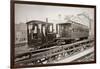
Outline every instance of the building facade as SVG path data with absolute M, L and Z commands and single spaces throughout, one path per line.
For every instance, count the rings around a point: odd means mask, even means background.
M 21 23 L 19 24 L 15 24 L 15 44 L 27 43 L 27 25 L 25 23 Z

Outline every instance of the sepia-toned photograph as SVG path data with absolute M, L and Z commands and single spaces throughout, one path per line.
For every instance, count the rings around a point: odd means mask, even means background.
M 77 64 L 96 63 L 96 21 L 96 6 L 88 5 L 78 5 L 66 4 L 50 3 L 34 2 L 16 1 L 12 1 L 12 6 L 10 7 L 14 8 L 11 10 L 12 14 L 11 23 L 11 29 L 13 29 L 11 34 L 13 35 L 11 39 L 12 43 L 11 41 L 11 66 L 14 67 L 20 68 L 21 67 L 36 67 L 46 65 L 46 66 L 53 65 L 62 64 L 66 65 Z

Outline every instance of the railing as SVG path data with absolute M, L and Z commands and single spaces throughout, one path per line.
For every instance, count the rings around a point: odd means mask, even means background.
M 15 60 L 15 64 L 17 65 L 21 65 L 19 64 L 24 65 L 22 64 L 26 65 L 24 64 L 30 64 L 30 63 L 34 65 L 35 64 L 46 64 L 43 62 L 48 61 L 45 63 L 51 63 L 53 61 L 58 61 L 59 59 L 58 60 L 59 56 L 65 57 L 63 56 L 72 56 L 72 55 L 80 52 L 87 49 L 92 47 L 94 44 L 93 40 L 92 40 L 86 39 L 88 40 L 84 40 L 80 41 L 70 44 L 58 46 L 56 46 L 49 48 L 42 49 L 34 51 L 29 52 L 28 51 L 26 56 L 26 53 L 20 55 L 16 56 Z M 22 57 L 20 58 L 18 58 L 18 56 Z

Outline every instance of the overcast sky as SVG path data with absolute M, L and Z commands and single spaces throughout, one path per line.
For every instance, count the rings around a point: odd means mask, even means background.
M 40 5 L 36 5 L 22 4 L 15 4 L 15 23 L 18 23 L 16 24 L 21 23 L 26 23 L 27 21 L 34 20 L 39 20 L 46 21 L 46 18 L 48 18 L 48 21 L 51 22 L 55 23 L 56 22 L 60 20 L 58 19 L 63 20 L 64 20 L 65 16 L 69 16 L 72 15 L 76 16 L 76 15 L 81 13 L 84 12 L 87 14 L 88 14 L 88 15 L 94 22 L 94 9 L 92 8 L 85 8 L 73 7 L 69 7 L 65 6 L 67 7 L 57 6 L 50 6 Z M 88 26 L 90 24 L 86 22 L 82 23 Z M 83 21 L 86 21 L 86 18 L 83 17 L 83 19 L 82 17 Z M 60 15 L 62 16 L 59 16 Z

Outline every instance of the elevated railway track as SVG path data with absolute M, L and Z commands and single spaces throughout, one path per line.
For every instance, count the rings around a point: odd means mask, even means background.
M 59 63 L 63 62 L 62 59 L 67 58 L 65 59 L 69 61 L 64 61 L 66 62 L 70 62 L 75 60 L 93 51 L 94 47 L 93 48 L 94 44 L 94 41 L 89 39 L 85 39 L 87 40 L 82 40 L 74 43 L 68 44 L 67 45 L 55 46 L 48 48 L 41 49 L 33 51 L 30 51 L 26 53 L 21 54 L 17 54 L 15 57 L 15 65 L 20 65 L 20 66 L 24 65 L 28 65 L 41 64 L 46 64 L 55 63 Z M 72 57 L 74 58 L 70 60 L 68 59 L 70 58 Z M 77 54 L 84 54 L 80 56 L 80 55 Z

